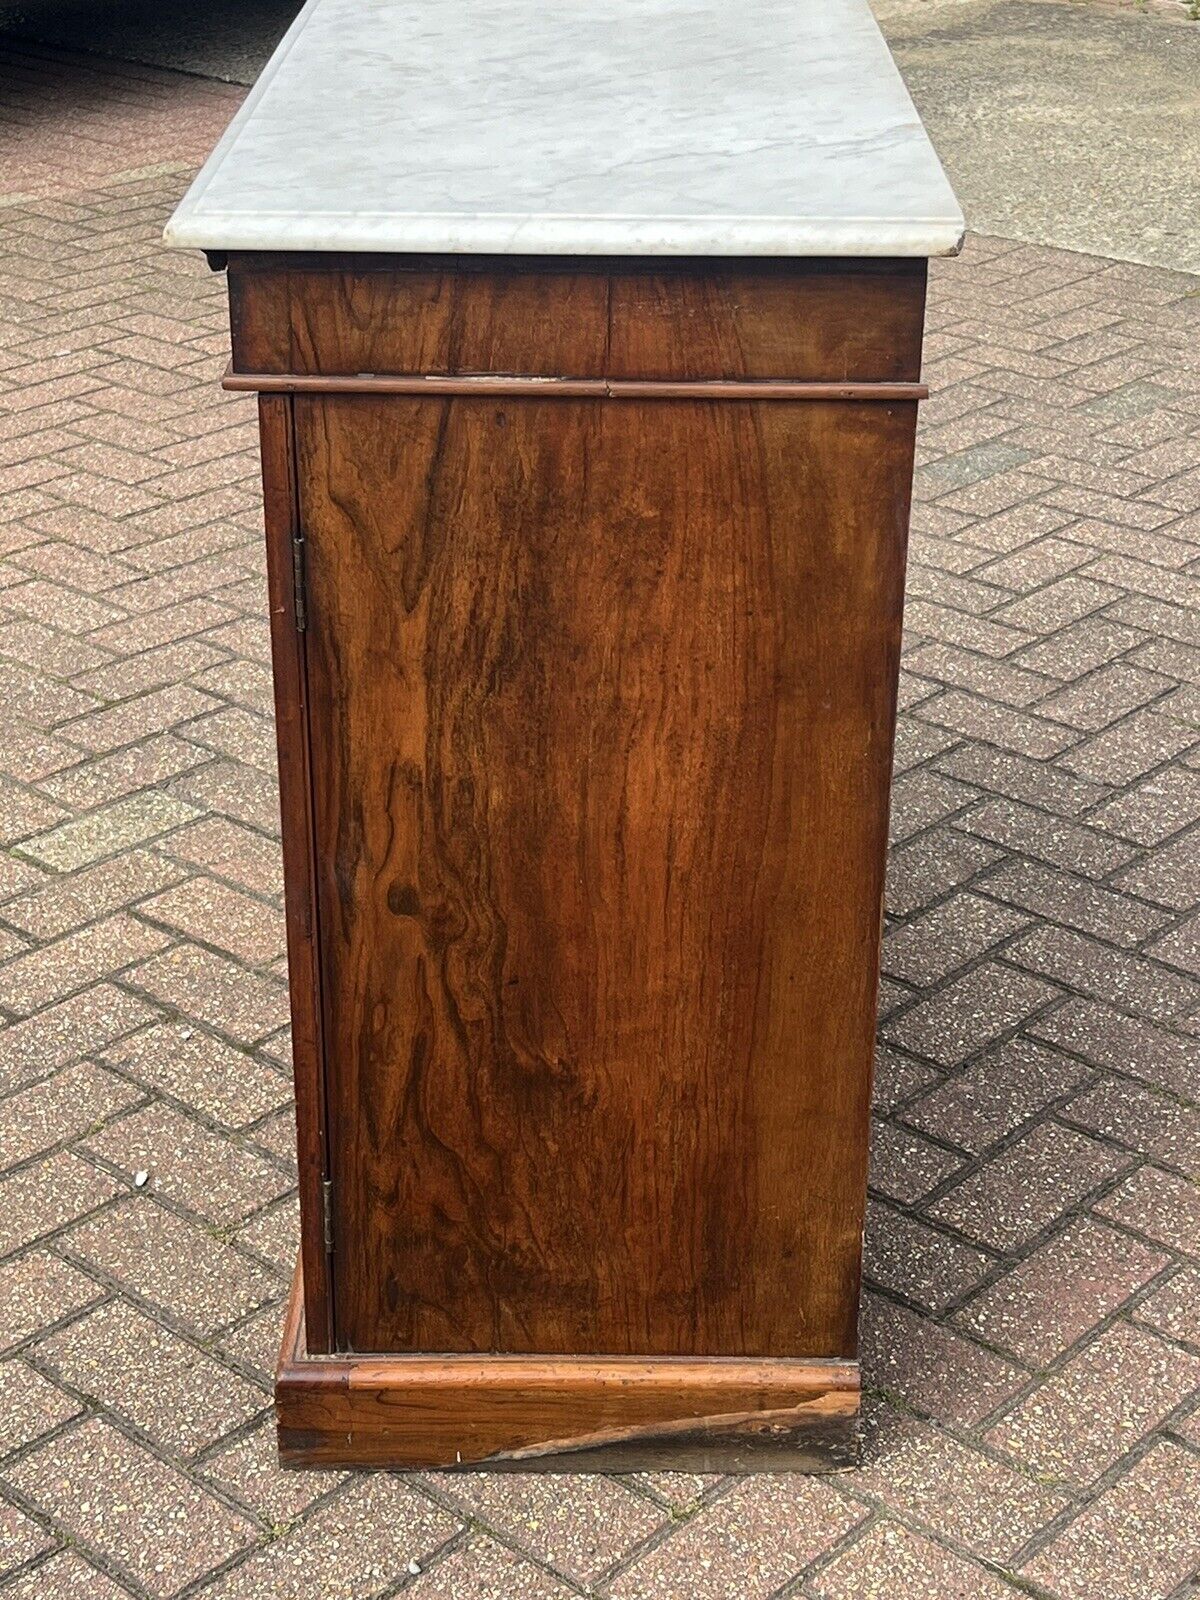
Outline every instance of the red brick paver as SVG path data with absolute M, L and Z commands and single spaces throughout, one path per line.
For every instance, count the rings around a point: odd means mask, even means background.
M 414 1596 L 866 1600 L 875 1595 L 987 1600 L 1181 1600 L 1200 1557 L 1200 974 L 1200 284 L 1183 276 L 994 239 L 972 239 L 961 262 L 934 265 L 901 704 L 862 1353 L 871 1406 L 866 1469 L 837 1478 L 284 1476 L 273 1463 L 269 1376 L 296 1232 L 268 648 L 253 407 L 216 386 L 226 344 L 223 286 L 198 259 L 164 253 L 157 236 L 185 178 L 225 123 L 240 91 L 188 77 L 20 46 L 0 52 L 0 346 L 0 1342 L 0 1596 Z

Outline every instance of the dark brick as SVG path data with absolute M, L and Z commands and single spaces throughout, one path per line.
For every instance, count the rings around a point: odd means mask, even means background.
M 1049 983 L 996 962 L 984 962 L 885 1026 L 882 1032 L 889 1041 L 946 1066 L 952 1066 L 1032 1016 L 1037 1010 L 1059 997 L 1060 991 Z
M 1130 1158 L 1099 1142 L 1053 1123 L 1041 1123 L 929 1206 L 928 1214 L 994 1249 L 1012 1250 L 1026 1244 L 1071 1206 L 1130 1166 Z
M 1166 1255 L 1085 1215 L 1069 1220 L 1060 1231 L 1016 1265 L 997 1282 L 973 1295 L 954 1318 L 956 1324 L 1036 1367 L 1044 1367 L 1107 1316 L 1170 1263 Z
M 904 1109 L 903 1121 L 973 1153 L 980 1153 L 1025 1122 L 1045 1111 L 1046 1105 L 1070 1092 L 1086 1075 L 1086 1068 L 1068 1057 L 1019 1036 L 990 1051 Z

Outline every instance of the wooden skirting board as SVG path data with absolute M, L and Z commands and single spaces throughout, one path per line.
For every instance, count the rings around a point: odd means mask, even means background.
M 275 1382 L 280 1459 L 290 1467 L 576 1471 L 682 1470 L 718 1473 L 845 1470 L 858 1464 L 860 1384 L 858 1362 L 774 1359 L 451 1355 L 309 1355 L 305 1343 L 302 1269 L 296 1267 Z

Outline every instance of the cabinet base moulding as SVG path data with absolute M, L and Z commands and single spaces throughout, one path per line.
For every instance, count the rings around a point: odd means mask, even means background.
M 859 1465 L 859 1364 L 846 1360 L 604 1356 L 309 1354 L 306 1341 L 302 1274 L 296 1270 L 276 1377 L 276 1406 L 280 1463 L 294 1468 L 461 1469 L 533 1471 L 606 1471 L 681 1470 L 703 1473 L 778 1471 L 833 1472 Z

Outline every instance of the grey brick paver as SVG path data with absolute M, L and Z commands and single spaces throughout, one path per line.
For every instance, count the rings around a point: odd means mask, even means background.
M 138 1090 L 90 1062 L 80 1062 L 0 1101 L 0 1169 L 15 1165 L 34 1155 L 87 1132 L 139 1098 Z
M 195 817 L 196 810 L 171 796 L 153 790 L 117 802 L 107 810 L 92 812 L 23 842 L 20 849 L 36 862 L 59 872 L 67 872 L 151 839 Z
M 869 1184 L 874 1191 L 890 1199 L 906 1204 L 913 1204 L 943 1184 L 948 1178 L 961 1170 L 963 1159 L 927 1139 L 887 1121 L 878 1120 L 873 1127 L 871 1139 Z
M 565 1600 L 568 1595 L 576 1593 L 548 1572 L 539 1569 L 510 1549 L 482 1536 L 476 1536 L 422 1573 L 404 1592 L 422 1600 L 510 1600 L 517 1595 L 523 1600 Z
M 1179 1584 L 1194 1573 L 1200 1554 L 1200 1522 L 1194 1512 L 1200 1500 L 1200 1460 L 1177 1446 L 1166 1442 L 1157 1444 L 1133 1469 L 1087 1507 L 1025 1570 L 1025 1575 L 1065 1600 L 1156 1600 L 1174 1593 Z
M 1097 1213 L 1112 1221 L 1145 1235 L 1153 1241 L 1191 1257 L 1200 1257 L 1200 1188 L 1192 1178 L 1184 1178 L 1147 1164 L 1133 1174 L 1095 1207 Z
M 0 316 L 0 843 L 0 1381 L 0 1583 L 5 1597 L 248 1596 L 413 1595 L 812 1600 L 901 1595 L 1001 1600 L 1031 1582 L 1054 1600 L 1165 1600 L 1197 1563 L 1200 1090 L 1200 377 L 1195 279 L 1003 240 L 972 238 L 961 261 L 933 266 L 902 689 L 861 1358 L 875 1416 L 865 1472 L 832 1481 L 652 1474 L 631 1478 L 366 1478 L 278 1472 L 266 1406 L 296 1228 L 272 714 L 253 403 L 218 390 L 227 337 L 222 280 L 157 243 L 162 221 L 242 93 L 201 79 L 0 40 L 0 88 L 18 154 L 1 179 Z
M 764 1600 L 814 1559 L 825 1545 L 843 1536 L 863 1518 L 865 1510 L 840 1496 L 821 1479 L 787 1475 L 762 1475 L 734 1480 L 729 1490 L 621 1574 L 609 1588 L 613 1600 L 659 1600 L 660 1596 L 686 1593 L 694 1600 L 724 1600 L 735 1595 L 743 1600 Z
M 0 1350 L 16 1346 L 60 1319 L 75 1315 L 107 1293 L 103 1286 L 48 1250 L 38 1249 L 11 1257 L 0 1266 Z
M 263 1391 L 228 1370 L 202 1350 L 160 1326 L 126 1302 L 115 1299 L 38 1344 L 29 1353 L 41 1368 L 82 1394 L 96 1398 L 152 1438 L 173 1459 L 183 1458 L 257 1415 L 268 1401 Z
M 988 876 L 982 886 L 987 894 L 1045 919 L 1123 947 L 1134 947 L 1171 923 L 1170 912 L 1033 860 L 1009 861 Z
M 0 1259 L 29 1243 L 58 1231 L 119 1194 L 121 1185 L 70 1150 L 63 1150 L 43 1159 L 14 1169 L 0 1181 Z
M 943 1325 L 871 1292 L 865 1296 L 860 1319 L 861 1359 L 877 1388 L 896 1396 L 907 1405 L 953 1427 L 969 1430 L 1017 1393 L 1027 1383 L 1028 1375 L 1020 1366 Z
M 556 1481 L 549 1475 L 532 1474 L 451 1476 L 438 1473 L 431 1480 L 468 1513 L 511 1539 L 570 1579 L 586 1586 L 626 1557 L 632 1548 L 669 1525 L 669 1515 L 662 1507 L 633 1494 L 612 1478 L 578 1474 Z
M 1034 1021 L 1030 1029 L 1036 1036 L 1056 1044 L 1095 1065 L 1109 1068 L 1142 1080 L 1187 1102 L 1199 1098 L 1196 1048 L 1191 1038 L 1142 1018 L 1125 1015 L 1106 1004 L 1078 996 L 1059 1009 Z
M 883 1028 L 883 1036 L 892 1043 L 926 1057 L 948 1068 L 1010 1031 L 1059 995 L 1061 991 L 1050 983 L 997 962 L 991 961 L 976 967 Z
M 86 1220 L 63 1236 L 63 1247 L 74 1257 L 203 1337 L 265 1304 L 280 1288 L 274 1277 L 199 1222 L 193 1223 L 160 1205 L 151 1194 L 144 1192 L 123 1200 L 101 1219 Z M 105 1195 L 128 1190 L 128 1185 L 93 1167 L 97 1180 L 106 1181 Z
M 0 1556 L 1 1570 L 18 1567 L 44 1551 L 53 1547 L 53 1541 L 43 1528 L 15 1506 L 0 1500 Z
M 50 1595 L 56 1600 L 122 1600 L 130 1593 L 75 1553 L 69 1551 L 55 1554 L 48 1560 L 33 1567 L 28 1567 L 4 1590 L 5 1600 L 46 1600 Z
M 9 1360 L 0 1363 L 0 1391 L 4 1397 L 4 1404 L 0 1411 L 0 1456 L 6 1455 L 79 1415 L 84 1404 L 57 1387 L 23 1361 Z
M 1064 1120 L 1132 1149 L 1144 1151 L 1159 1162 L 1188 1174 L 1200 1170 L 1200 1108 L 1180 1104 L 1177 1100 L 1145 1086 L 1122 1079 L 1108 1079 L 1072 1101 L 1061 1111 Z
M 959 1548 L 992 1562 L 1009 1563 L 1030 1539 L 1048 1526 L 1071 1502 L 1061 1490 L 1036 1481 L 1012 1463 L 986 1455 L 926 1421 L 891 1410 L 879 1410 L 871 1419 L 872 1460 L 846 1486 L 855 1493 L 877 1497 L 891 1512 L 908 1518 L 931 1533 L 948 1536 Z
M 902 1595 L 905 1600 L 1015 1600 L 1019 1591 L 971 1561 L 950 1552 L 899 1523 L 886 1520 L 877 1524 L 812 1579 L 812 1592 L 822 1600 L 891 1600 Z
M 991 1346 L 1009 1350 L 1033 1368 L 1045 1368 L 1089 1331 L 1128 1302 L 1134 1293 L 1172 1264 L 1170 1255 L 1086 1215 L 1076 1216 L 996 1282 L 970 1296 L 954 1320 L 958 1326 L 986 1340 Z
M 1197 1329 L 1196 1306 L 1200 1297 L 1200 1269 L 1185 1267 L 1138 1304 L 1135 1314 L 1138 1319 L 1147 1323 L 1169 1337 L 1194 1342 Z
M 381 1474 L 363 1475 L 291 1527 L 279 1541 L 260 1550 L 205 1592 L 213 1600 L 303 1600 L 312 1595 L 337 1595 L 340 1600 L 365 1600 L 409 1574 L 413 1562 L 418 1569 L 462 1527 L 458 1519 L 399 1478 Z
M 37 1502 L 71 1538 L 113 1563 L 163 1600 L 200 1576 L 211 1565 L 225 1561 L 251 1542 L 253 1525 L 101 1419 L 92 1417 L 63 1436 L 49 1440 L 6 1471 L 7 1480 L 28 1499 Z
M 885 973 L 913 984 L 931 985 L 949 976 L 969 960 L 992 948 L 999 940 L 1028 926 L 1027 916 L 969 892 L 953 894 L 930 911 L 893 930 L 883 941 L 882 968 Z
M 988 1255 L 954 1234 L 932 1228 L 921 1219 L 889 1205 L 873 1202 L 868 1204 L 866 1237 L 864 1243 L 864 1265 L 867 1279 L 931 1312 L 943 1311 L 986 1277 L 994 1263 Z
M 289 1098 L 289 1088 L 274 1068 L 189 1023 L 164 1021 L 137 1033 L 131 1033 L 102 1048 L 103 1059 L 142 1084 L 231 1129 L 240 1128 L 264 1116 Z
M 1040 1122 L 927 1207 L 929 1215 L 993 1249 L 1012 1251 L 1027 1245 L 1064 1211 L 1130 1167 L 1132 1157 L 1053 1121 Z
M 1109 1328 L 1005 1416 L 985 1437 L 997 1448 L 1016 1457 L 1043 1477 L 1087 1485 L 1188 1399 L 1200 1383 L 1200 1357 L 1130 1324 L 1118 1323 Z
M 991 1050 L 909 1105 L 900 1113 L 905 1123 L 940 1137 L 978 1155 L 1076 1087 L 1088 1074 L 1080 1063 L 1045 1048 L 1029 1038 L 1019 1036 Z
M 219 1227 L 229 1227 L 291 1188 L 291 1179 L 243 1143 L 233 1143 L 226 1132 L 208 1129 L 196 1119 L 166 1105 L 154 1104 L 112 1121 L 83 1142 L 82 1148 L 132 1181 L 139 1171 L 147 1173 L 146 1186 L 156 1195 L 164 1196 Z
M 316 1501 L 330 1495 L 345 1478 L 344 1474 L 327 1471 L 279 1471 L 273 1421 L 269 1418 L 266 1423 L 218 1448 L 199 1468 L 203 1475 L 276 1527 L 292 1523 Z

